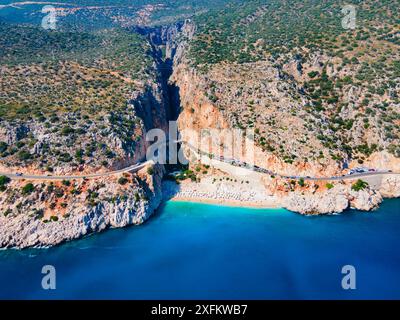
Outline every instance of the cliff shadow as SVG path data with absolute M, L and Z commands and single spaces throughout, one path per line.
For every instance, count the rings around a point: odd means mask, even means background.
M 168 111 L 165 107 L 166 102 L 160 97 L 160 93 L 154 91 L 154 89 L 148 86 L 143 94 L 139 95 L 136 99 L 131 100 L 130 102 L 134 107 L 137 116 L 142 119 L 144 126 L 146 131 L 156 128 L 166 130 L 168 126 L 167 115 Z
M 162 182 L 163 192 L 163 203 L 172 199 L 177 195 L 178 195 L 181 190 L 181 185 L 175 182 L 175 180 L 171 179 L 164 179 L 163 184 Z
M 181 111 L 181 107 L 180 88 L 174 83 L 168 83 L 168 88 L 169 108 L 169 120 L 172 121 L 177 121 Z

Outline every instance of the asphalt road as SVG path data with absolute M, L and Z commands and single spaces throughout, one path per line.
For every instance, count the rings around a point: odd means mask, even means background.
M 65 175 L 61 176 L 53 175 L 25 175 L 20 176 L 15 173 L 4 173 L 0 172 L 0 176 L 6 176 L 11 179 L 20 180 L 43 180 L 47 181 L 52 180 L 62 180 L 87 179 L 91 179 L 95 178 L 111 176 L 128 172 L 134 172 L 139 170 L 143 168 L 147 165 L 155 162 L 152 161 L 147 161 L 142 163 L 141 163 L 130 166 L 119 170 L 102 173 L 82 175 Z
M 295 176 L 297 177 L 286 176 L 276 175 L 283 178 L 290 179 L 299 179 L 303 178 L 304 180 L 313 181 L 332 181 L 347 180 L 351 180 L 369 177 L 384 175 L 400 175 L 400 173 L 395 173 L 387 171 L 378 171 L 376 172 L 356 173 L 354 174 L 342 176 L 324 177 L 309 177 Z
M 242 164 L 247 166 L 241 166 L 233 164 L 232 161 L 233 159 L 226 160 L 222 159 L 216 159 L 219 161 L 233 165 L 238 167 L 247 168 L 254 171 L 272 176 L 279 177 L 285 179 L 289 179 L 296 180 L 303 179 L 306 181 L 331 181 L 350 180 L 359 179 L 369 177 L 379 176 L 386 175 L 400 175 L 400 173 L 393 173 L 388 170 L 384 170 L 372 172 L 356 173 L 349 175 L 342 176 L 320 177 L 296 176 L 288 176 L 275 173 L 271 172 L 265 172 L 269 170 L 262 168 L 255 168 L 248 164 Z M 208 156 L 208 153 L 199 150 L 187 142 L 183 142 L 192 150 L 196 153 L 200 152 L 204 156 Z
M 65 175 L 61 176 L 53 175 L 18 175 L 15 173 L 4 173 L 0 172 L 0 176 L 6 176 L 11 179 L 20 180 L 42 180 L 46 181 L 53 180 L 63 180 L 86 179 L 91 179 L 116 175 L 128 172 L 134 172 L 143 168 L 147 165 L 155 162 L 152 160 L 136 164 L 123 169 L 102 173 L 82 175 Z M 388 170 L 382 171 L 359 173 L 354 173 L 356 174 L 342 176 L 320 177 L 294 176 L 288 176 L 270 172 L 263 168 L 253 168 L 250 164 L 246 164 L 247 168 L 261 173 L 286 179 L 291 179 L 296 180 L 303 179 L 306 181 L 328 181 L 351 180 L 384 175 L 400 175 L 400 173 L 389 172 Z M 186 144 L 189 148 L 198 153 L 198 149 L 186 142 L 180 141 L 174 141 L 179 143 L 181 142 Z M 235 166 L 242 167 L 231 163 L 233 159 L 225 160 L 218 160 Z M 200 151 L 204 156 L 209 154 L 201 151 Z

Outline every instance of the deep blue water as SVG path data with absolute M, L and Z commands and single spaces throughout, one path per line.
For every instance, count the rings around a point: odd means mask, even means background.
M 305 217 L 283 210 L 262 210 L 224 207 L 189 203 L 167 203 L 152 219 L 142 226 L 116 230 L 112 230 L 50 249 L 17 251 L 13 250 L 0 251 L 0 298 L 14 299 L 39 298 L 86 299 L 226 299 L 365 299 L 400 298 L 400 199 L 385 201 L 377 212 L 369 213 L 350 211 L 343 215 L 316 217 Z M 55 265 L 57 272 L 57 290 L 46 291 L 41 288 L 42 265 Z M 341 288 L 341 270 L 343 265 L 353 265 L 357 272 L 357 290 L 346 291 Z

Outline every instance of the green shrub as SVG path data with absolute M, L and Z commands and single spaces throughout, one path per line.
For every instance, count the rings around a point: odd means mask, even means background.
M 42 219 L 44 215 L 44 210 L 42 209 L 34 209 L 32 215 L 37 218 L 40 219 Z
M 61 188 L 55 188 L 55 196 L 58 198 L 62 198 L 64 195 L 64 190 Z
M 22 189 L 22 194 L 25 195 L 31 194 L 35 189 L 34 185 L 31 183 L 29 183 L 25 185 Z
M 148 167 L 147 172 L 149 175 L 153 175 L 154 173 L 154 168 L 152 167 Z
M 118 180 L 118 183 L 122 185 L 126 185 L 124 184 L 128 183 L 128 179 L 124 177 L 120 177 Z
M 318 71 L 312 71 L 308 73 L 308 75 L 310 78 L 314 78 L 320 73 Z
M 67 180 L 63 180 L 62 183 L 63 185 L 68 187 L 69 186 L 71 185 L 71 182 Z
M 53 183 L 52 183 L 48 186 L 47 187 L 47 191 L 48 193 L 52 193 L 53 192 L 55 188 Z
M 0 176 L 0 186 L 4 186 L 10 182 L 10 178 L 9 178 L 5 176 Z
M 63 136 L 67 136 L 73 133 L 74 133 L 74 129 L 68 126 L 66 126 L 62 128 L 61 133 Z
M 82 158 L 84 154 L 84 150 L 82 149 L 78 149 L 75 153 L 75 156 L 77 159 L 81 159 Z
M 101 162 L 102 166 L 107 167 L 108 165 L 108 161 L 104 160 Z
M 73 159 L 71 155 L 67 153 L 62 153 L 64 154 L 61 154 L 58 158 L 59 161 L 64 162 L 71 162 Z
M 368 183 L 360 179 L 357 182 L 352 185 L 351 189 L 355 191 L 360 191 L 365 189 L 368 185 Z
M 2 141 L 0 141 L 0 153 L 2 153 L 6 151 L 8 147 L 7 143 L 6 143 Z
M 17 154 L 19 160 L 22 161 L 28 160 L 32 158 L 32 156 L 29 152 L 25 150 L 22 150 L 18 152 L 18 156 Z
M 327 183 L 326 186 L 328 190 L 335 188 L 333 187 L 335 186 L 331 183 Z
M 107 151 L 106 149 L 105 156 L 110 159 L 111 159 L 115 157 L 114 151 L 113 153 L 112 151 L 108 149 Z

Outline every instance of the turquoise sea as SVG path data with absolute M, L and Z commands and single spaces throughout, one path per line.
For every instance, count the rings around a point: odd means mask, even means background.
M 400 299 L 400 199 L 386 200 L 377 212 L 371 213 L 349 211 L 341 215 L 317 217 L 306 217 L 280 209 L 268 210 L 236 208 L 179 202 L 168 202 L 143 226 L 108 231 L 50 249 L 10 250 L 0 251 L 0 299 L 223 299 Z M 45 291 L 41 287 L 43 265 L 52 265 L 56 268 L 57 290 Z M 344 291 L 341 286 L 342 277 L 341 270 L 344 265 L 353 265 L 356 269 L 356 290 Z

